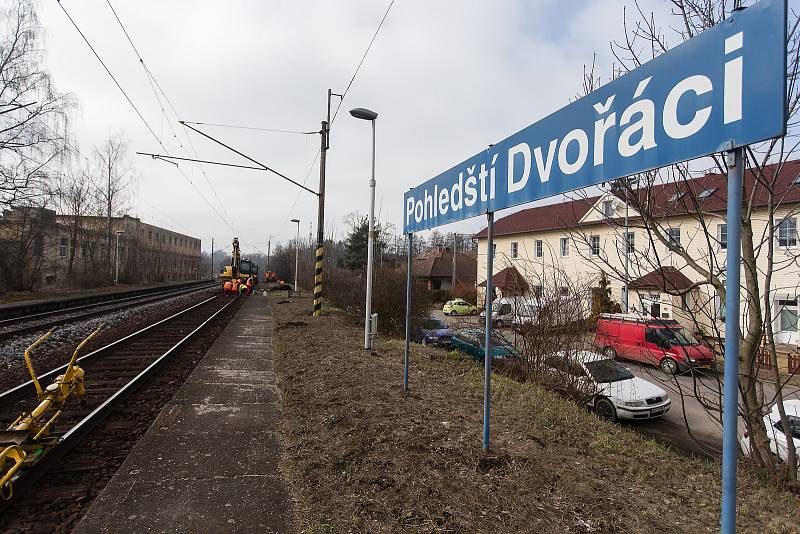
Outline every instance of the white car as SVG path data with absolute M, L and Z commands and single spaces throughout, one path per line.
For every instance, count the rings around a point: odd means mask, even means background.
M 772 409 L 763 419 L 767 434 L 770 440 L 770 450 L 780 461 L 785 462 L 788 460 L 788 438 L 781 425 L 777 404 Z M 796 451 L 800 451 L 800 400 L 796 399 L 784 400 L 784 409 L 786 413 Z M 742 449 L 746 457 L 751 453 L 749 437 L 746 432 L 741 440 Z M 800 475 L 800 465 L 798 465 L 798 475 Z
M 559 371 L 566 372 L 574 376 L 579 380 L 590 385 L 594 394 L 591 400 L 591 404 L 599 416 L 611 420 L 622 419 L 637 420 L 661 417 L 670 409 L 671 401 L 667 393 L 657 385 L 636 376 L 627 368 L 615 360 L 591 351 L 580 351 L 571 354 L 559 353 L 549 362 L 560 362 Z

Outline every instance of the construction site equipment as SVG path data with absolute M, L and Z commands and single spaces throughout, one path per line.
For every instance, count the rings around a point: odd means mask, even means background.
M 61 415 L 65 406 L 72 397 L 82 399 L 85 394 L 83 369 L 76 364 L 79 351 L 94 337 L 99 333 L 103 325 L 97 328 L 76 347 L 63 373 L 57 377 L 53 383 L 43 389 L 39 382 L 31 360 L 31 352 L 53 334 L 53 328 L 38 339 L 24 351 L 24 359 L 40 403 L 29 413 L 24 412 L 4 431 L 0 431 L 0 496 L 5 499 L 10 499 L 13 494 L 12 482 L 16 473 L 24 467 L 34 464 L 44 455 L 47 450 L 58 443 L 58 437 L 50 436 L 56 421 Z
M 237 278 L 243 281 L 252 276 L 257 283 L 258 277 L 258 265 L 254 264 L 252 260 L 248 258 L 242 259 L 241 254 L 238 237 L 234 237 L 232 243 L 231 264 L 224 266 L 220 274 L 220 278 L 223 282 Z

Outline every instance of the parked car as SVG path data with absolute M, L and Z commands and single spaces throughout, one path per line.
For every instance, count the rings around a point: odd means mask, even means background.
M 691 369 L 710 369 L 714 367 L 715 361 L 712 350 L 695 339 L 691 333 L 676 321 L 643 317 L 630 314 L 602 314 L 597 322 L 595 345 L 609 358 L 621 358 L 650 363 L 660 367 L 662 371 L 670 375 L 685 372 Z
M 504 297 L 493 300 L 492 304 L 492 322 L 493 326 L 500 328 L 513 325 L 517 315 L 523 307 L 531 305 L 530 299 L 519 297 Z M 481 323 L 485 321 L 485 309 L 480 312 Z
M 477 314 L 477 307 L 462 299 L 456 299 L 445 302 L 442 312 L 446 315 L 456 316 L 457 315 L 473 315 Z
M 478 329 L 466 329 L 455 333 L 451 339 L 451 347 L 456 350 L 477 359 L 483 359 L 485 355 L 485 334 L 484 330 Z M 515 348 L 506 341 L 493 333 L 491 351 L 493 358 L 505 358 L 514 357 L 518 354 Z
M 572 375 L 592 387 L 586 388 L 593 393 L 589 402 L 599 416 L 611 420 L 623 419 L 636 420 L 661 417 L 670 409 L 671 401 L 667 393 L 660 387 L 635 375 L 618 361 L 592 351 L 579 351 L 571 354 L 558 353 L 549 359 L 547 363 L 558 370 Z
M 412 323 L 414 330 L 412 337 L 416 342 L 425 345 L 430 345 L 446 347 L 450 346 L 453 333 L 447 325 L 439 319 L 432 317 L 424 317 L 416 319 Z
M 770 440 L 770 450 L 778 461 L 785 462 L 788 460 L 788 437 L 791 435 L 796 451 L 800 451 L 800 400 L 794 399 L 784 400 L 784 408 L 788 421 L 789 427 L 788 432 L 782 427 L 777 405 L 773 406 L 772 410 L 768 414 L 764 416 L 763 420 L 767 434 Z M 745 456 L 749 456 L 751 452 L 750 441 L 746 431 L 741 440 L 742 449 Z M 798 465 L 798 476 L 800 476 L 800 465 Z

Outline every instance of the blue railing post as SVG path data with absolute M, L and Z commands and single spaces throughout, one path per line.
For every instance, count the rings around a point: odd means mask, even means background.
M 413 273 L 413 233 L 408 233 L 407 268 L 406 308 L 405 342 L 404 349 L 404 365 L 403 388 L 404 393 L 408 391 L 409 373 L 409 357 L 410 347 L 411 325 L 411 320 Z
M 737 472 L 738 438 L 738 393 L 740 326 L 740 282 L 741 236 L 742 186 L 744 166 L 742 147 L 727 153 L 728 176 L 727 195 L 727 231 L 726 294 L 724 369 L 722 497 L 721 530 L 722 534 L 734 534 L 736 530 Z
M 487 212 L 488 230 L 488 234 L 485 301 L 485 363 L 484 394 L 483 439 L 483 450 L 488 452 L 490 445 L 490 411 L 491 393 L 490 389 L 491 381 L 492 355 L 492 349 L 491 340 L 493 323 L 492 319 L 493 273 L 493 267 L 494 255 L 493 251 L 494 227 L 494 212 Z

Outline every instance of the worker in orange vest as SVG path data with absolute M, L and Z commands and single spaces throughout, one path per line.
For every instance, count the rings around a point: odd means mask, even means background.
M 253 281 L 252 277 L 248 277 L 246 284 L 246 296 L 250 296 L 252 293 Z
M 226 280 L 223 286 L 223 294 L 225 297 L 229 297 L 233 292 L 233 284 L 230 280 Z

